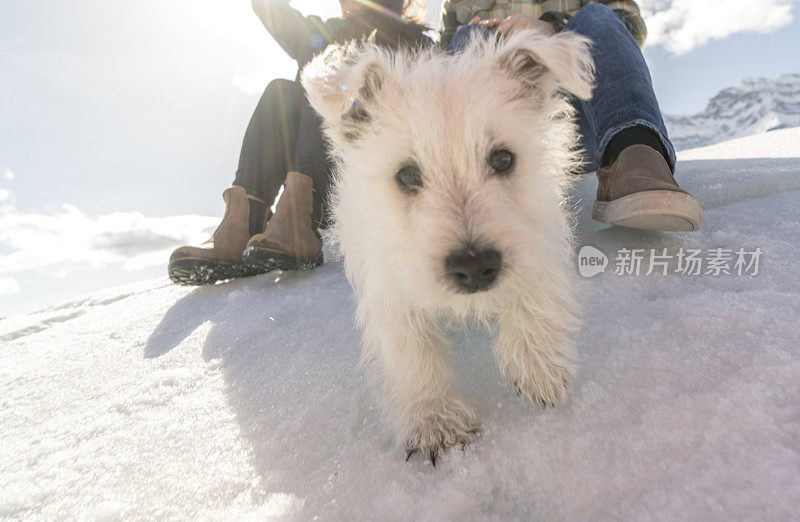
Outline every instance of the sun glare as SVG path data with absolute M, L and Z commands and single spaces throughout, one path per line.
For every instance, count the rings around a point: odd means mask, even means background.
M 338 0 L 295 0 L 290 4 L 306 16 L 311 15 L 315 15 L 324 19 L 341 16 L 341 9 Z

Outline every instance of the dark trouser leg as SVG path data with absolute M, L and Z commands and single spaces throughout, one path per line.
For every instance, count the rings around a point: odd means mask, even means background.
M 248 125 L 244 138 L 234 184 L 243 187 L 248 194 L 265 202 L 262 208 L 254 210 L 251 214 L 251 234 L 262 232 L 265 211 L 275 199 L 291 167 L 297 144 L 298 131 L 304 95 L 301 85 L 293 81 L 279 79 L 273 81 L 268 85 L 257 106 Z
M 297 146 L 292 165 L 290 170 L 306 175 L 312 179 L 314 192 L 312 220 L 315 227 L 326 227 L 326 217 L 324 211 L 330 186 L 331 171 L 332 165 L 328 153 L 328 147 L 321 128 L 322 120 L 304 97 L 300 109 L 299 128 L 297 134 Z
M 636 127 L 648 130 L 662 147 L 665 158 L 671 169 L 675 167 L 675 152 L 668 135 L 652 85 L 652 81 L 644 58 L 635 41 L 619 18 L 611 9 L 601 4 L 590 4 L 582 9 L 571 18 L 565 29 L 589 37 L 594 43 L 592 51 L 596 72 L 596 86 L 591 100 L 582 103 L 582 107 L 598 145 L 595 160 L 600 162 L 611 141 L 622 131 Z
M 297 117 L 298 124 L 294 137 L 294 154 L 284 170 L 283 182 L 284 190 L 275 207 L 275 212 L 262 233 L 252 236 L 243 255 L 243 262 L 247 265 L 257 266 L 266 271 L 278 269 L 288 270 L 309 269 L 323 263 L 322 241 L 318 228 L 322 219 L 322 201 L 328 186 L 329 168 L 321 127 L 321 121 L 302 95 L 300 100 Z

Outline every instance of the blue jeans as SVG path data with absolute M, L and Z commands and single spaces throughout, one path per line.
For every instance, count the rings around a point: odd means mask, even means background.
M 673 171 L 676 161 L 674 148 L 670 141 L 652 85 L 652 81 L 644 58 L 635 41 L 617 15 L 604 4 L 591 4 L 584 7 L 571 17 L 565 29 L 586 36 L 594 42 L 591 53 L 595 63 L 596 77 L 592 97 L 589 101 L 573 100 L 578 112 L 582 146 L 586 151 L 586 171 L 595 169 L 611 139 L 622 130 L 636 126 L 647 127 L 659 136 L 667 153 L 667 162 Z M 490 38 L 495 34 L 484 27 L 476 25 L 469 25 L 461 27 L 455 34 L 447 50 L 452 53 L 462 50 L 472 37 Z

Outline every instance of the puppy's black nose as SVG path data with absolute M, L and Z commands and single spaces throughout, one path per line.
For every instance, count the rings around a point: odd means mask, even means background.
M 495 281 L 500 271 L 502 264 L 501 254 L 495 249 L 482 250 L 484 251 L 475 252 L 468 250 L 456 252 L 449 255 L 445 261 L 447 273 L 451 280 L 463 291 L 471 293 L 487 290 Z

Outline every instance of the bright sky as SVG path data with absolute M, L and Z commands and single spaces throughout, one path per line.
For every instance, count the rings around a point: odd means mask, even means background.
M 0 0 L 0 182 L 0 317 L 23 312 L 104 287 L 163 275 L 169 251 L 180 242 L 205 240 L 222 211 L 221 193 L 233 180 L 243 133 L 262 88 L 274 77 L 294 78 L 295 64 L 285 57 L 255 17 L 247 0 Z M 691 113 L 701 110 L 710 96 L 746 76 L 767 76 L 800 71 L 800 26 L 797 0 L 641 0 L 651 34 L 646 52 L 662 107 L 666 113 Z M 292 3 L 306 12 L 330 17 L 338 11 L 337 1 L 304 0 Z M 429 21 L 435 26 L 440 3 L 434 0 L 428 5 Z

